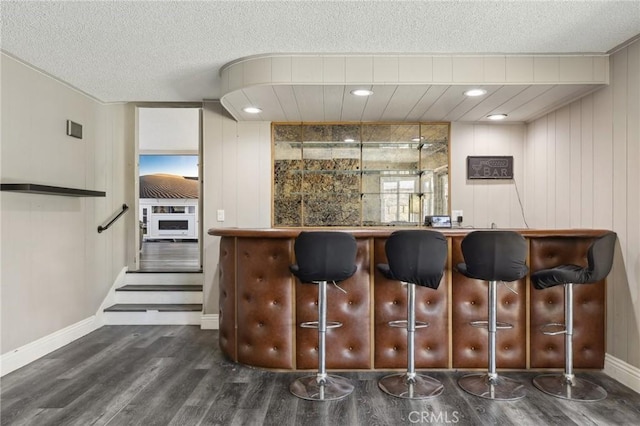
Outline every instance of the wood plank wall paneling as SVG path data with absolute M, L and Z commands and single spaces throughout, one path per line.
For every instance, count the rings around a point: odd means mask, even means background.
M 624 240 L 627 253 L 628 264 L 633 266 L 635 273 L 635 294 L 632 294 L 636 317 L 637 331 L 640 327 L 639 321 L 640 315 L 640 178 L 640 117 L 640 43 L 636 42 L 628 48 L 628 68 L 627 91 L 628 95 L 627 100 L 627 163 L 626 167 L 627 173 L 627 212 L 626 220 L 627 228 L 626 236 Z M 640 339 L 629 340 L 628 351 L 632 365 L 640 366 Z M 630 244 L 629 241 L 636 241 Z
M 612 229 L 618 233 L 619 243 L 613 270 L 608 279 L 607 298 L 607 352 L 633 366 L 640 367 L 640 223 L 640 174 L 638 166 L 640 159 L 640 42 L 636 42 L 611 56 L 611 85 L 541 118 L 527 125 L 524 153 L 526 174 L 525 178 L 526 210 L 531 219 L 529 225 L 534 228 L 591 227 Z
M 581 124 L 582 146 L 582 154 L 581 179 L 583 184 L 580 188 L 581 192 L 581 205 L 582 225 L 586 227 L 593 227 L 593 155 L 593 96 L 586 96 L 582 102 L 582 116 L 580 120 Z
M 626 255 L 625 242 L 627 238 L 626 221 L 613 220 L 614 216 L 618 216 L 627 212 L 627 199 L 614 194 L 613 199 L 615 203 L 612 213 L 612 225 L 619 234 L 619 257 L 614 266 L 614 275 L 613 286 L 609 290 L 610 297 L 608 305 L 612 312 L 608 317 L 610 324 L 610 342 L 609 347 L 613 354 L 619 353 L 629 356 L 629 341 L 628 337 L 633 329 L 637 329 L 637 326 L 630 325 L 629 316 L 633 314 L 633 305 L 629 303 L 629 291 L 632 285 L 632 281 L 627 281 L 624 259 Z M 611 162 L 613 166 L 612 176 L 614 180 L 611 190 L 617 192 L 627 186 L 626 173 L 626 168 L 615 159 L 622 153 L 626 151 L 626 136 L 624 131 L 626 120 L 626 95 L 627 71 L 627 48 L 612 57 L 612 87 L 604 93 L 608 96 L 602 99 L 610 103 L 609 125 L 608 129 L 613 153 L 615 151 L 617 155 L 611 157 Z
M 463 225 L 479 228 L 488 228 L 493 221 L 500 228 L 514 227 L 519 228 L 525 227 L 516 191 L 516 183 L 522 197 L 525 184 L 525 146 L 523 142 L 525 138 L 525 124 L 476 124 L 453 122 L 451 129 L 451 210 L 463 210 Z M 466 180 L 466 158 L 470 155 L 512 155 L 514 159 L 514 172 L 515 180 Z
M 239 227 L 254 228 L 269 227 L 271 220 L 271 128 L 269 122 L 236 122 L 225 111 L 219 101 L 205 101 L 203 111 L 203 161 L 205 165 L 203 177 L 204 181 L 203 196 L 205 202 L 203 215 L 204 229 L 219 227 Z M 204 312 L 208 314 L 218 314 L 218 284 L 217 267 L 219 252 L 219 237 L 207 237 L 204 241 L 204 265 L 205 295 Z M 217 210 L 224 210 L 226 219 L 222 222 L 217 222 Z
M 569 153 L 570 161 L 566 164 L 570 164 L 570 210 L 565 212 L 570 216 L 570 226 L 573 228 L 579 227 L 582 222 L 581 210 L 582 202 L 582 168 L 581 157 L 582 147 L 581 138 L 582 134 L 581 119 L 582 107 L 581 103 L 577 102 L 570 105 L 570 130 L 570 142 Z

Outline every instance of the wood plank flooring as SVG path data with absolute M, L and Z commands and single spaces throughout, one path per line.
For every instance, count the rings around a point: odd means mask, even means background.
M 199 246 L 197 241 L 172 242 L 170 241 L 144 241 L 140 253 L 140 261 L 139 270 L 149 272 L 165 272 L 200 271 L 199 250 Z
M 605 400 L 594 403 L 571 402 L 547 396 L 536 390 L 531 383 L 534 372 L 506 373 L 526 384 L 528 392 L 526 399 L 514 402 L 493 402 L 469 395 L 457 387 L 456 379 L 465 373 L 449 371 L 429 373 L 444 383 L 445 391 L 441 396 L 430 400 L 412 401 L 390 397 L 378 390 L 377 381 L 386 372 L 359 372 L 339 373 L 352 379 L 356 385 L 354 393 L 343 400 L 330 402 L 301 401 L 288 392 L 289 383 L 303 373 L 265 371 L 236 364 L 225 359 L 218 348 L 218 331 L 202 330 L 197 326 L 106 326 L 6 376 L 1 379 L 1 425 L 299 425 L 310 426 L 435 424 L 484 425 L 640 425 L 640 395 L 601 373 L 579 373 L 606 388 L 609 394 Z

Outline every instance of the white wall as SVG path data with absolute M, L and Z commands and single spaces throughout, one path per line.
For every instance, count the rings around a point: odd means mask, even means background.
M 126 264 L 125 220 L 120 220 L 108 231 L 98 235 L 96 229 L 126 202 L 130 203 L 132 192 L 126 189 L 127 172 L 125 165 L 129 160 L 129 140 L 124 132 L 130 125 L 124 105 L 104 105 L 64 84 L 4 54 L 1 54 L 2 120 L 1 179 L 3 183 L 34 183 L 106 191 L 107 196 L 102 198 L 84 198 L 1 192 L 2 234 L 1 282 L 2 354 L 93 316 L 117 275 Z M 67 118 L 82 124 L 84 135 L 82 140 L 66 136 L 65 127 Z
M 611 229 L 617 232 L 619 241 L 613 271 L 608 280 L 607 293 L 607 353 L 636 367 L 640 366 L 640 241 L 640 41 L 614 54 L 611 59 L 611 85 L 531 123 L 527 128 L 525 153 L 526 163 L 526 206 L 532 228 L 596 228 Z
M 151 108 L 139 107 L 138 112 L 139 134 L 139 154 L 197 154 L 199 150 L 199 129 L 200 123 L 199 108 Z
M 525 124 L 478 124 L 453 122 L 451 126 L 450 156 L 451 160 L 451 210 L 463 210 L 463 226 L 471 226 L 477 228 L 488 228 L 493 221 L 499 228 L 526 228 L 516 190 L 516 185 L 521 197 L 524 197 L 524 146 Z M 514 180 L 466 180 L 466 162 L 469 155 L 474 156 L 485 155 L 514 156 Z
M 205 303 L 204 308 L 205 314 L 218 314 L 218 277 L 219 237 L 207 235 L 207 230 L 214 228 L 236 227 L 247 228 L 269 228 L 271 223 L 271 192 L 272 184 L 271 169 L 271 126 L 269 122 L 237 122 L 229 116 L 218 101 L 205 101 L 203 109 L 203 152 L 202 157 L 204 166 L 203 177 L 203 200 L 204 204 L 203 221 L 203 258 Z M 225 222 L 217 222 L 217 210 L 224 210 Z

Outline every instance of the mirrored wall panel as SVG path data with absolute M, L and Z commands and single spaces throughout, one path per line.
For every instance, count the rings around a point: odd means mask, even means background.
M 449 123 L 395 124 L 297 124 L 279 123 L 272 126 L 274 157 L 273 226 L 278 227 L 416 225 L 423 222 L 425 215 L 449 215 Z

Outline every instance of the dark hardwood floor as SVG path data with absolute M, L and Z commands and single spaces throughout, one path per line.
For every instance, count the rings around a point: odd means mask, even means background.
M 201 270 L 199 256 L 199 245 L 197 241 L 179 241 L 160 240 L 156 241 L 144 241 L 140 253 L 140 260 L 139 271 L 148 272 L 179 272 L 188 271 L 188 272 Z
M 390 397 L 378 390 L 377 381 L 385 372 L 362 372 L 340 373 L 354 380 L 356 388 L 353 394 L 343 400 L 331 402 L 314 402 L 297 399 L 288 392 L 289 383 L 301 373 L 263 371 L 229 362 L 222 356 L 217 343 L 218 331 L 202 330 L 197 326 L 106 326 L 6 376 L 1 379 L 1 425 L 328 425 L 332 426 L 351 425 L 453 424 L 468 425 L 640 425 L 640 395 L 601 373 L 580 373 L 605 387 L 610 394 L 604 401 L 593 403 L 570 402 L 546 396 L 532 387 L 531 380 L 535 373 L 524 372 L 507 374 L 526 383 L 528 393 L 525 399 L 514 402 L 494 402 L 467 395 L 455 382 L 462 372 L 436 372 L 430 373 L 444 383 L 446 391 L 440 396 L 431 400 L 411 401 Z

